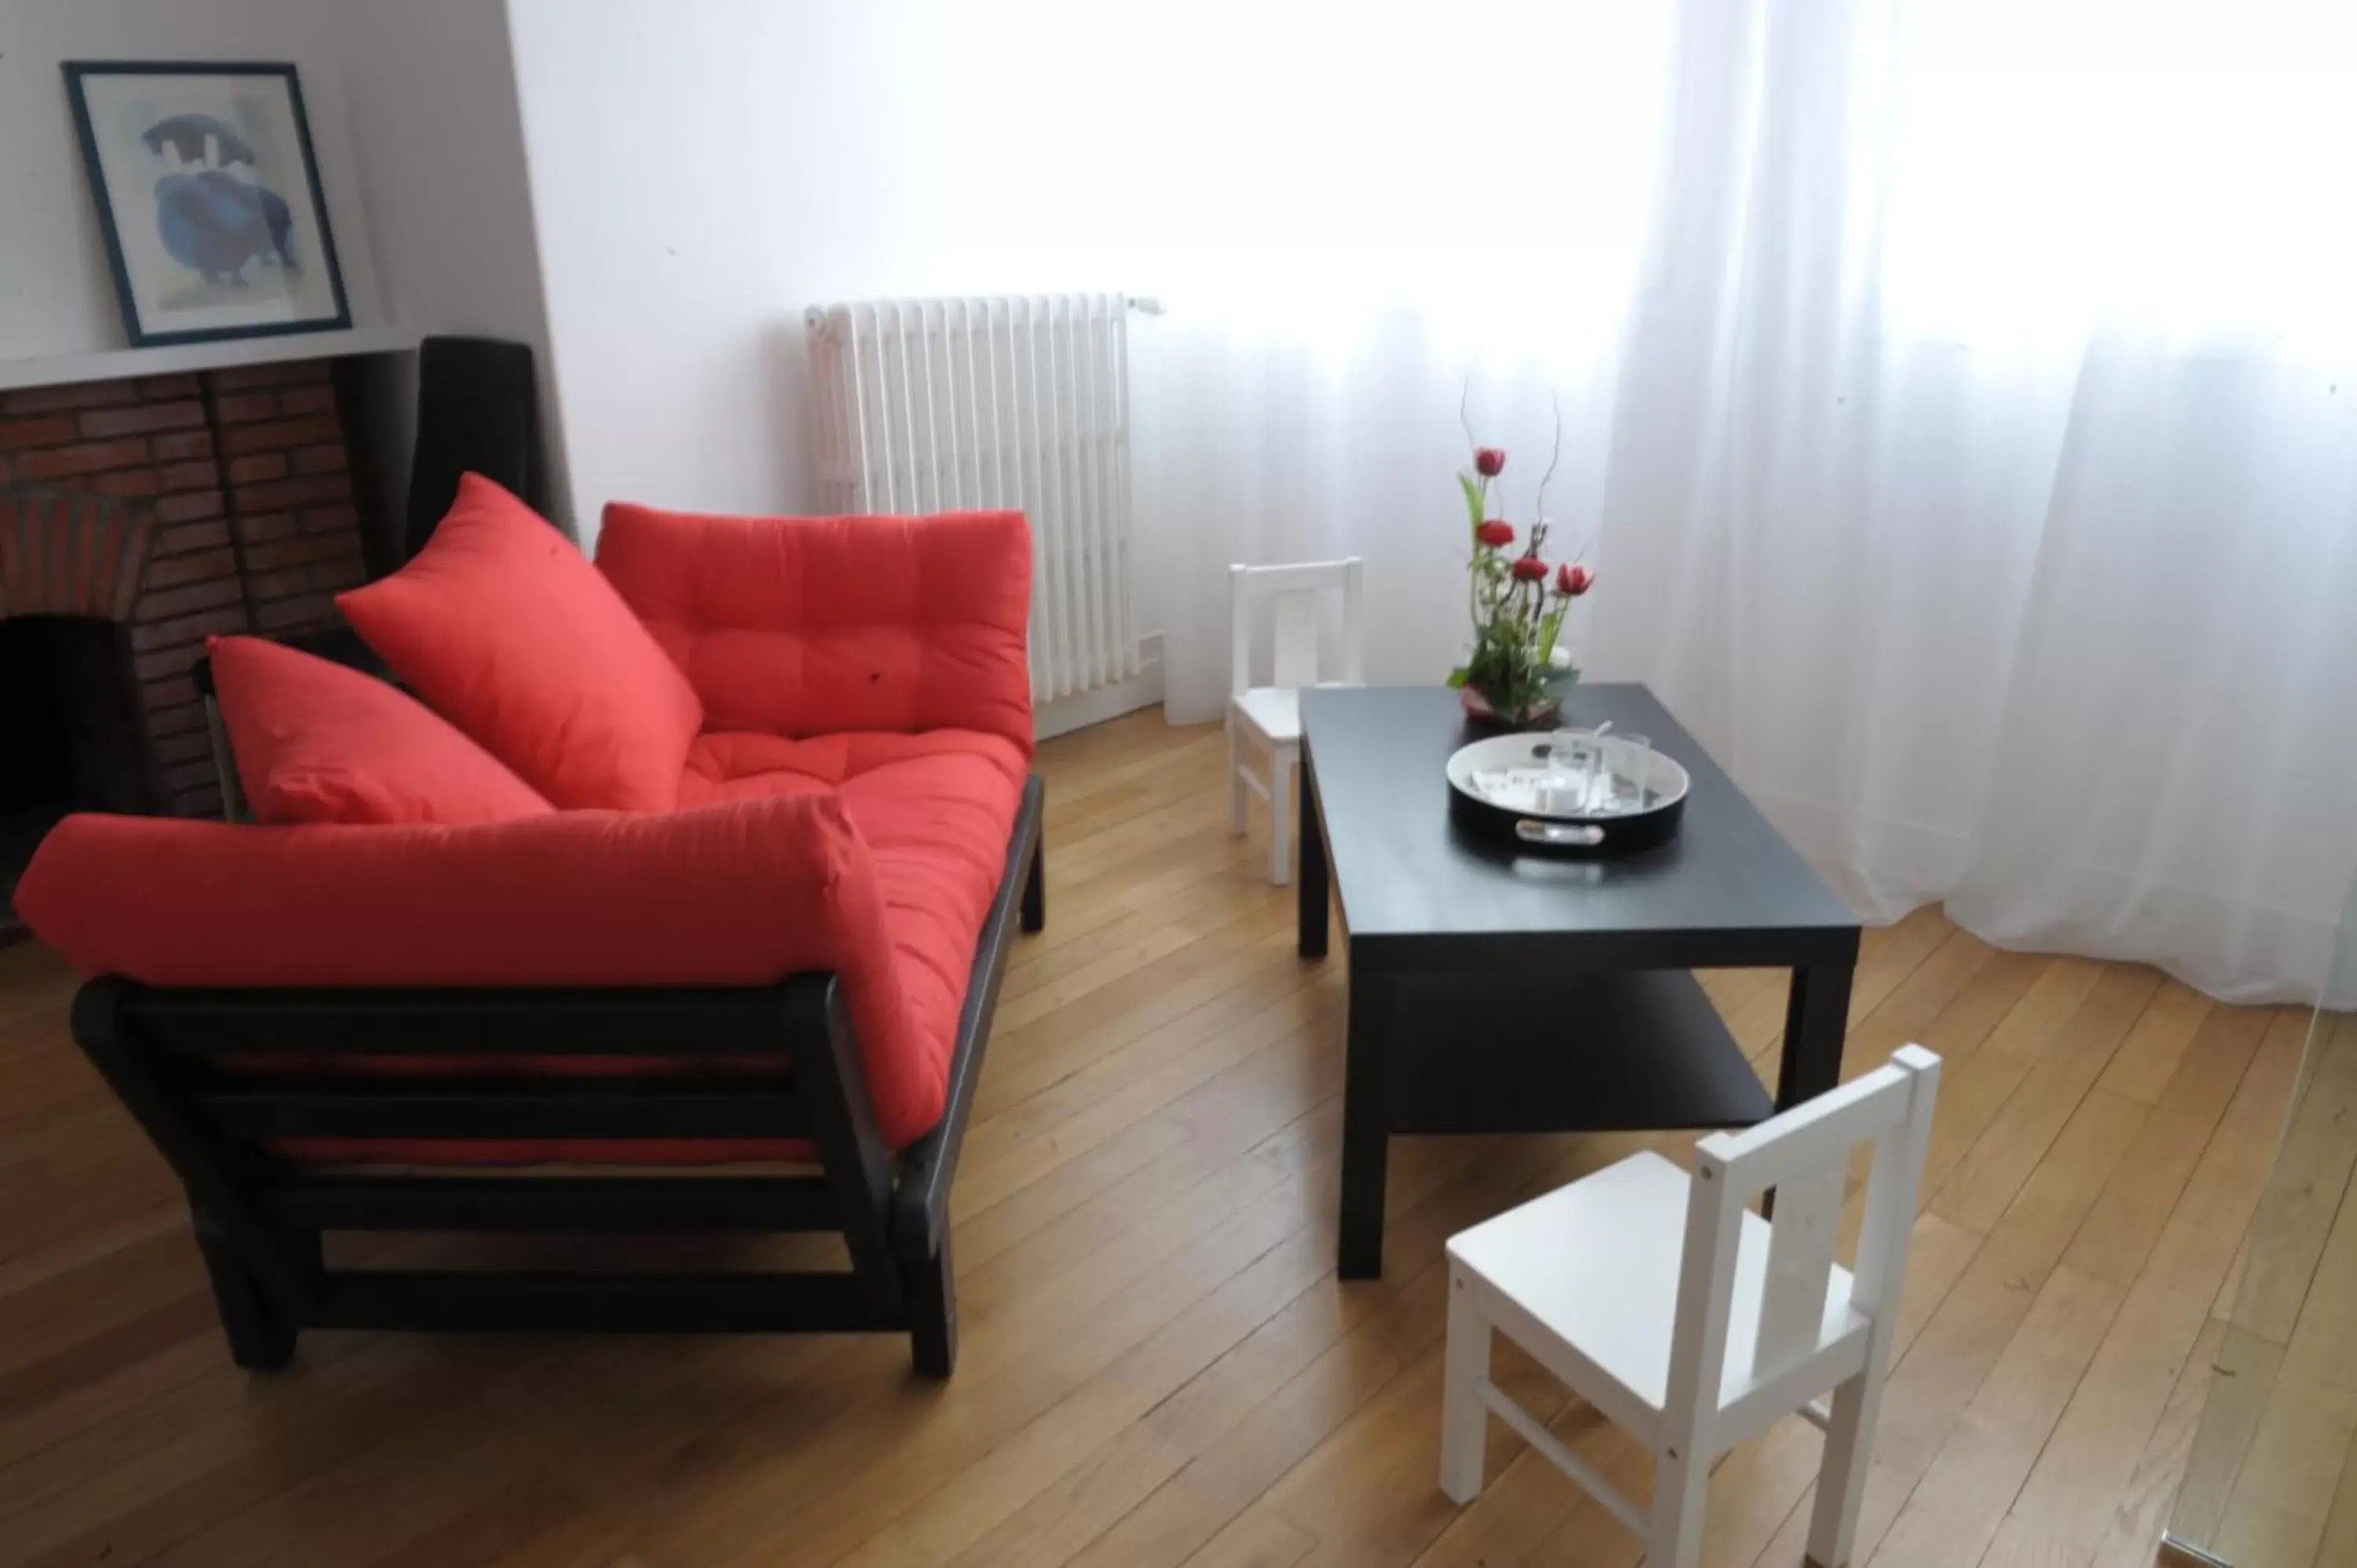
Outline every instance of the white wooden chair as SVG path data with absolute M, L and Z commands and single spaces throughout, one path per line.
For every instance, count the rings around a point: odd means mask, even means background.
M 1292 878 L 1292 852 L 1289 827 L 1300 736 L 1299 689 L 1321 683 L 1356 685 L 1363 680 L 1362 561 L 1355 557 L 1334 561 L 1260 567 L 1232 565 L 1232 695 L 1226 724 L 1232 798 L 1232 833 L 1246 832 L 1247 789 L 1266 798 L 1272 812 L 1271 879 L 1281 886 Z M 1318 594 L 1339 589 L 1342 596 L 1341 680 L 1318 682 Z M 1259 599 L 1274 600 L 1275 629 L 1272 682 L 1259 687 L 1251 683 L 1252 608 Z M 1256 747 L 1268 758 L 1265 777 L 1253 773 L 1246 752 Z
M 1654 1153 L 1640 1154 L 1459 1234 L 1448 1242 L 1449 1285 L 1440 1479 L 1450 1498 L 1468 1503 L 1482 1489 L 1486 1413 L 1494 1412 L 1647 1542 L 1647 1568 L 1690 1568 L 1697 1563 L 1706 1482 L 1716 1456 L 1797 1412 L 1827 1434 L 1806 1550 L 1818 1568 L 1842 1568 L 1850 1556 L 1902 1286 L 1937 1088 L 1939 1058 L 1908 1045 L 1888 1065 L 1747 1132 L 1702 1139 L 1693 1176 Z M 1490 1381 L 1491 1331 L 1502 1332 L 1655 1455 L 1652 1508 L 1641 1509 Z M 1848 1156 L 1867 1141 L 1876 1144 L 1855 1275 L 1835 1264 Z M 1770 1187 L 1776 1189 L 1773 1222 L 1748 1209 L 1749 1200 Z

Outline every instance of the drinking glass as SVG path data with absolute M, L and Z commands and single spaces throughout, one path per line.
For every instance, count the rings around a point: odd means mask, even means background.
M 1616 809 L 1634 812 L 1650 809 L 1654 803 L 1651 745 L 1648 736 L 1616 731 L 1614 737 L 1620 754 L 1608 764 L 1609 783 L 1616 799 Z M 1629 789 L 1623 797 L 1619 787 L 1625 780 Z
M 1557 812 L 1584 813 L 1591 809 L 1602 767 L 1602 746 L 1595 732 L 1577 728 L 1554 731 L 1550 738 L 1549 768 L 1546 784 L 1546 809 Z

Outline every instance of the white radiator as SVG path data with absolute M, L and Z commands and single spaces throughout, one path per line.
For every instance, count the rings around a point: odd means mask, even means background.
M 815 396 L 815 438 L 823 506 L 838 513 L 920 513 L 969 509 L 1013 508 L 1028 514 L 1035 556 L 1030 650 L 1034 701 L 1045 702 L 1114 685 L 1139 675 L 1141 661 L 1131 602 L 1132 532 L 1126 296 L 1115 294 L 862 302 L 809 308 L 806 320 Z

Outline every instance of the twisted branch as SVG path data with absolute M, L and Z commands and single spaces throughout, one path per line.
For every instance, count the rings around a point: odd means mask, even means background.
M 1544 499 L 1545 491 L 1559 463 L 1562 429 L 1559 397 L 1555 389 L 1550 388 L 1550 398 L 1554 414 L 1554 438 L 1549 464 L 1539 484 L 1534 505 L 1534 519 L 1543 519 L 1544 515 Z

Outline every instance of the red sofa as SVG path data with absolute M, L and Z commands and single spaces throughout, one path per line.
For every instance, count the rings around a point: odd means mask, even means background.
M 1025 635 L 1032 561 L 1018 513 L 792 521 L 693 517 L 619 505 L 608 510 L 597 566 L 691 686 L 702 714 L 674 781 L 651 746 L 585 759 L 636 789 L 645 810 L 551 809 L 487 822 L 265 826 L 91 815 L 69 818 L 40 848 L 16 897 L 34 931 L 93 976 L 74 1004 L 75 1036 L 183 1178 L 234 1356 L 250 1368 L 283 1364 L 303 1327 L 909 1330 L 921 1372 L 947 1376 L 956 1348 L 946 1197 L 1012 931 L 1044 919 Z M 834 1230 L 846 1241 L 848 1272 L 558 1274 L 327 1268 L 319 1236 L 335 1230 Z

